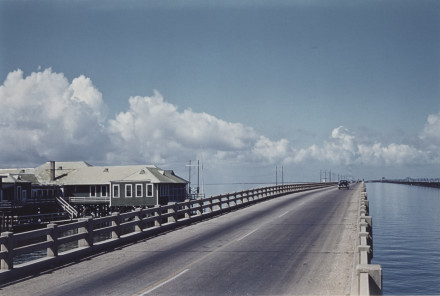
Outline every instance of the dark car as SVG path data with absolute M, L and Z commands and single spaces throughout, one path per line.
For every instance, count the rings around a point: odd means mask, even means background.
M 349 182 L 346 180 L 340 180 L 338 184 L 338 189 L 344 189 L 342 188 L 349 189 Z

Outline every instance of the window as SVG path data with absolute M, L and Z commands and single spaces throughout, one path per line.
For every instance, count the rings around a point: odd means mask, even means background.
M 120 189 L 119 185 L 113 185 L 113 196 L 114 198 L 118 198 L 120 197 L 119 193 L 120 195 L 119 190 Z
M 125 196 L 128 197 L 132 197 L 132 184 L 126 184 L 125 187 L 125 192 L 126 192 Z
M 107 194 L 108 189 L 107 185 L 103 185 L 102 187 L 101 185 L 101 196 L 103 197 L 107 197 L 108 192 Z
M 91 196 L 95 197 L 96 195 L 96 186 L 92 185 L 91 187 L 90 185 L 90 196 Z
M 147 195 L 148 197 L 152 197 L 153 195 L 153 186 L 152 184 L 148 184 L 147 187 Z
M 136 184 L 136 197 L 142 197 L 143 195 L 143 188 L 142 184 Z

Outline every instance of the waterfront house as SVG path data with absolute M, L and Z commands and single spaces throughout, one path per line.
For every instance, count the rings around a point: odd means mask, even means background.
M 40 166 L 35 169 L 35 175 L 40 183 L 51 184 L 58 185 L 61 189 L 61 193 L 65 200 L 72 204 L 106 204 L 112 206 L 153 206 L 170 202 L 179 202 L 184 201 L 187 197 L 187 181 L 177 175 L 171 170 L 163 170 L 153 165 L 109 166 L 93 166 L 85 162 L 55 162 L 51 161 Z
M 24 178 L 20 175 L 8 173 L 0 175 L 1 184 L 0 189 L 0 202 L 12 204 L 17 205 L 17 206 L 25 203 L 29 196 L 32 191 L 32 183 Z
M 111 206 L 151 206 L 184 201 L 187 197 L 187 181 L 177 175 L 171 170 L 164 170 L 152 165 L 110 166 L 93 166 L 84 161 L 70 162 L 61 162 L 49 161 L 35 168 L 19 169 L 0 169 L 0 174 L 3 178 L 2 200 L 19 202 L 33 201 L 50 198 L 63 197 L 68 203 L 78 205 L 103 204 Z

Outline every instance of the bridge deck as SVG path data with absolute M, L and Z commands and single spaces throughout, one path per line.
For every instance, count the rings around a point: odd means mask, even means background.
M 1 286 L 1 295 L 202 295 L 237 295 L 310 294 L 345 295 L 350 294 L 353 266 L 359 186 L 339 192 L 335 187 L 293 194 L 271 200 L 173 231 L 147 240 L 96 256 L 20 281 Z

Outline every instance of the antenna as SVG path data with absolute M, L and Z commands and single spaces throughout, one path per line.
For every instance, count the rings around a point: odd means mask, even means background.
M 196 167 L 198 168 L 197 175 L 197 185 L 196 196 L 199 197 L 200 193 L 200 162 L 198 159 L 197 165 L 192 165 L 190 160 L 188 165 L 185 165 L 189 167 L 189 191 L 188 193 L 191 197 L 193 194 L 191 188 L 191 167 Z M 201 195 L 204 196 L 204 184 L 202 184 L 202 190 Z M 203 171 L 203 163 L 202 166 L 202 182 L 204 182 Z

